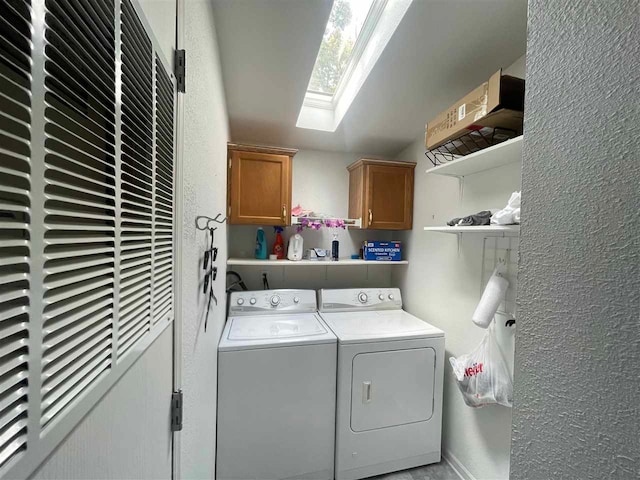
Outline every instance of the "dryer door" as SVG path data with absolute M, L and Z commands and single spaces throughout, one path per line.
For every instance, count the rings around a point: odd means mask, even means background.
M 431 348 L 418 348 L 414 349 L 357 354 L 353 359 L 351 413 L 351 429 L 356 432 L 371 430 L 428 420 L 432 416 L 433 410 L 435 371 L 435 350 Z

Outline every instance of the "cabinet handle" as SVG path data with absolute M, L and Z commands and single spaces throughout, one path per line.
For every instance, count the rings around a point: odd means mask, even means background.
M 286 223 L 286 214 L 287 212 L 286 205 L 283 204 L 282 209 L 283 209 L 282 211 L 283 219 Z
M 373 218 L 372 209 L 369 209 L 369 220 L 368 225 L 371 226 L 372 224 Z

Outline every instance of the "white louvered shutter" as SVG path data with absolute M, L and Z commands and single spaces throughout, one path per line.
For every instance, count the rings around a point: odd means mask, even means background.
M 20 478 L 29 476 L 142 353 L 173 320 L 174 285 L 175 83 L 153 35 L 140 17 L 140 6 L 131 0 L 0 0 L 0 477 Z
M 27 449 L 28 373 L 28 325 L 30 318 L 29 296 L 30 292 L 30 209 L 31 205 L 29 160 L 31 152 L 30 110 L 31 102 L 30 60 L 31 54 L 30 34 L 31 24 L 29 4 L 25 2 L 2 0 L 0 22 L 0 469 L 11 460 L 16 461 Z
M 118 336 L 118 358 L 122 357 L 151 327 L 151 288 L 153 197 L 153 69 L 152 45 L 134 11 L 130 2 L 125 0 L 122 4 L 122 154 L 121 179 L 121 243 L 119 331 Z
M 46 106 L 45 113 L 45 219 L 42 390 L 42 426 L 45 426 L 110 370 L 111 364 L 111 340 L 113 328 L 115 211 L 115 57 L 114 26 L 108 13 L 114 9 L 111 0 L 97 2 L 48 1 L 45 19 L 48 28 L 45 35 Z
M 155 187 L 154 238 L 153 290 L 153 319 L 154 323 L 172 316 L 173 310 L 173 260 L 174 184 L 174 87 L 160 60 L 156 57 L 156 144 Z

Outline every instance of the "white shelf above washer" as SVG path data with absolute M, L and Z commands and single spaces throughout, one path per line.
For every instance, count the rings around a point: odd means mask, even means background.
M 424 227 L 424 231 L 454 234 L 482 234 L 486 236 L 495 236 L 499 237 L 512 236 L 519 236 L 520 230 L 520 225 L 506 225 L 502 226 L 498 225 L 490 225 L 488 226 L 459 226 L 455 227 L 448 226 L 428 227 Z
M 454 160 L 426 170 L 426 173 L 457 177 L 462 177 L 509 164 L 521 161 L 523 136 L 519 136 L 514 138 L 465 156 L 463 156 Z
M 402 265 L 407 265 L 409 261 L 368 261 L 360 259 L 341 259 L 338 261 L 332 261 L 302 260 L 298 261 L 284 260 L 261 260 L 249 258 L 229 258 L 226 265 L 235 266 L 268 266 L 297 267 L 328 267 L 351 266 L 379 266 Z

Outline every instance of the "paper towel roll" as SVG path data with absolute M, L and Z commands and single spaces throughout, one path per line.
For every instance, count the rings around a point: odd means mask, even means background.
M 481 328 L 487 328 L 490 324 L 501 302 L 503 301 L 505 293 L 509 285 L 509 281 L 502 276 L 494 272 L 487 284 L 479 303 L 476 308 L 472 318 L 473 322 Z

